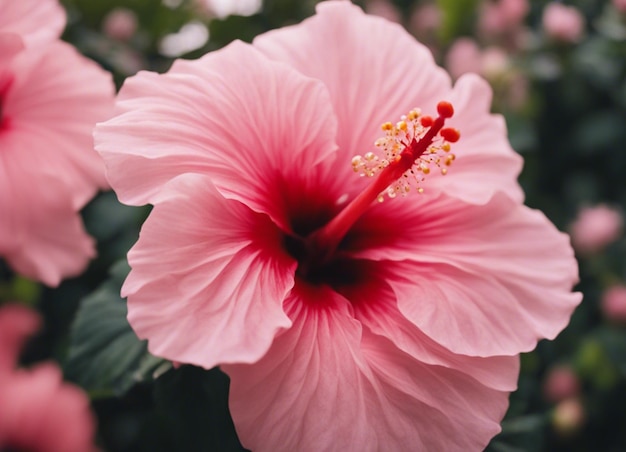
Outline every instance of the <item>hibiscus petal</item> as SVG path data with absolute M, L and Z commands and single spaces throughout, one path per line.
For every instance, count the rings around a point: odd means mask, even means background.
M 4 66 L 17 54 L 24 49 L 24 44 L 19 35 L 11 33 L 4 33 L 0 32 L 0 71 L 4 72 Z M 4 90 L 0 88 L 0 96 L 4 96 Z M 3 85 L 2 88 L 6 88 Z
M 223 198 L 206 175 L 186 174 L 173 179 L 155 199 L 155 207 L 144 224 L 138 241 L 127 256 L 132 269 L 122 289 L 123 296 L 128 296 L 129 322 L 140 337 L 149 339 L 149 349 L 157 356 L 210 368 L 220 363 L 239 362 L 254 362 L 264 354 L 279 330 L 290 326 L 291 322 L 283 311 L 282 302 L 292 286 L 296 263 L 282 251 L 282 236 L 266 216 L 252 211 L 238 201 Z
M 493 436 L 500 432 L 500 423 L 508 407 L 508 393 L 485 387 L 463 373 L 442 367 L 423 365 L 396 348 L 388 340 L 363 332 L 362 351 L 379 385 L 378 392 L 382 411 L 387 413 L 386 424 L 378 425 L 377 432 L 384 450 L 391 443 L 389 450 L 437 450 L 454 451 L 483 450 Z M 393 412 L 402 413 L 397 417 Z
M 387 340 L 361 329 L 360 323 L 352 318 L 348 302 L 327 288 L 297 287 L 285 304 L 294 325 L 278 337 L 266 355 L 257 363 L 250 365 L 227 365 L 222 368 L 231 377 L 230 408 L 238 434 L 244 446 L 258 451 L 287 450 L 315 451 L 322 450 L 433 450 L 481 450 L 500 429 L 498 423 L 507 408 L 507 394 L 484 387 L 468 376 L 444 367 L 424 365 L 397 349 Z
M 0 152 L 0 211 L 3 215 L 0 224 L 0 254 L 15 271 L 27 277 L 41 281 L 50 286 L 57 286 L 64 277 L 74 276 L 82 272 L 91 258 L 95 255 L 94 243 L 85 231 L 80 216 L 71 204 L 71 195 L 63 184 L 55 177 L 39 174 L 37 168 L 33 168 L 32 162 L 26 167 L 20 167 L 21 162 L 14 159 L 5 152 Z M 37 184 L 33 184 L 32 180 L 37 180 Z
M 256 38 L 253 44 L 271 58 L 287 62 L 304 74 L 323 81 L 328 87 L 339 124 L 337 141 L 340 149 L 336 171 L 346 186 L 355 189 L 363 186 L 364 181 L 354 177 L 349 163 L 354 155 L 375 151 L 374 141 L 382 135 L 379 125 L 387 121 L 395 121 L 414 107 L 419 107 L 426 114 L 436 114 L 436 105 L 441 99 L 452 102 L 457 113 L 447 124 L 460 129 L 462 140 L 453 148 L 458 158 L 448 176 L 431 174 L 425 188 L 434 193 L 443 192 L 472 203 L 483 204 L 498 190 L 502 190 L 515 199 L 522 200 L 524 195 L 516 181 L 522 166 L 522 160 L 510 147 L 503 118 L 490 114 L 491 90 L 487 82 L 474 75 L 463 76 L 452 89 L 449 77 L 442 69 L 436 66 L 429 50 L 419 43 L 400 26 L 377 17 L 365 15 L 359 8 L 347 2 L 322 2 L 317 7 L 317 15 L 297 25 L 266 33 Z
M 231 377 L 229 406 L 240 439 L 245 447 L 258 451 L 287 450 L 360 450 L 360 441 L 370 443 L 374 438 L 373 432 L 367 430 L 366 407 L 361 392 L 363 381 L 358 361 L 359 356 L 360 325 L 354 320 L 349 318 L 347 302 L 338 298 L 329 290 L 321 289 L 315 293 L 301 294 L 302 288 L 294 291 L 285 305 L 294 323 L 291 328 L 281 334 L 261 360 L 253 365 L 226 365 L 221 368 Z M 312 308 L 306 303 L 316 303 L 329 308 Z M 302 300 L 306 295 L 313 300 Z
M 443 175 L 436 171 L 428 177 L 424 185 L 424 189 L 435 194 L 442 192 L 449 196 L 456 197 L 466 202 L 478 204 L 486 204 L 496 191 L 502 191 L 515 200 L 521 203 L 524 199 L 524 194 L 517 181 L 523 165 L 523 158 L 513 150 L 508 142 L 506 125 L 503 116 L 490 114 L 492 91 L 487 82 L 474 74 L 468 74 L 461 77 L 456 83 L 453 91 L 448 99 L 455 107 L 455 116 L 446 121 L 446 127 L 456 127 L 461 133 L 461 139 L 451 147 L 456 158 L 447 175 Z
M 387 262 L 362 261 L 358 263 L 360 279 L 359 283 L 340 287 L 339 291 L 354 305 L 355 317 L 374 333 L 385 337 L 394 343 L 396 347 L 423 363 L 442 366 L 457 370 L 470 376 L 485 386 L 502 391 L 512 391 L 516 389 L 519 372 L 519 360 L 517 356 L 496 356 L 485 358 L 460 355 L 452 352 L 431 339 L 411 322 L 405 318 L 398 308 L 395 294 L 379 270 L 381 266 L 388 266 Z
M 24 343 L 27 338 L 37 330 L 40 324 L 40 319 L 36 313 L 18 304 L 6 304 L 0 308 L 0 379 L 6 373 L 12 371 L 16 364 L 17 359 Z
M 337 139 L 340 149 L 337 172 L 337 178 L 345 178 L 345 185 L 363 184 L 353 175 L 350 161 L 355 154 L 363 154 L 374 149 L 373 142 L 381 135 L 380 126 L 383 122 L 399 120 L 400 116 L 416 106 L 434 113 L 436 103 L 449 95 L 451 88 L 450 78 L 444 70 L 436 66 L 429 50 L 419 43 L 400 26 L 374 16 L 366 16 L 361 9 L 348 2 L 323 2 L 317 5 L 317 14 L 298 25 L 283 28 L 260 35 L 254 41 L 254 46 L 262 50 L 267 56 L 288 63 L 302 73 L 322 81 L 327 86 L 339 125 Z
M 63 9 L 58 0 L 0 0 L 0 33 L 15 33 L 22 36 L 28 46 L 37 46 L 51 41 L 60 36 L 65 24 L 66 17 Z
M 61 41 L 44 46 L 40 49 L 23 51 L 12 60 L 9 68 L 13 81 L 3 100 L 3 117 L 7 118 L 10 124 L 0 132 L 0 145 L 5 157 L 24 167 L 33 166 L 33 159 L 46 163 L 36 166 L 40 169 L 31 173 L 34 179 L 20 178 L 14 174 L 14 182 L 23 185 L 42 185 L 39 177 L 53 176 L 66 185 L 75 209 L 80 208 L 93 197 L 98 188 L 107 188 L 102 159 L 93 149 L 92 131 L 94 124 L 110 115 L 113 107 L 114 86 L 110 75 L 95 63 L 83 57 L 71 46 Z
M 19 450 L 33 450 L 53 452 L 88 452 L 97 450 L 93 447 L 93 438 L 95 430 L 94 418 L 90 410 L 89 400 L 86 394 L 77 387 L 63 383 L 61 370 L 53 363 L 42 363 L 31 369 L 15 371 L 0 387 L 0 398 L 3 402 L 0 406 L 0 444 Z
M 283 64 L 269 60 L 250 45 L 236 42 L 223 49 L 209 54 L 196 61 L 177 61 L 169 73 L 160 75 L 143 72 L 126 81 L 119 95 L 119 116 L 98 126 L 96 134 L 97 148 L 107 160 L 109 180 L 123 202 L 131 204 L 143 204 L 151 201 L 164 183 L 181 173 L 200 173 L 209 175 L 217 188 L 230 198 L 239 199 L 254 210 L 268 214 L 281 226 L 288 228 L 288 221 L 283 204 L 284 191 L 320 187 L 315 167 L 321 163 L 334 160 L 336 124 L 325 87 L 319 82 L 305 77 Z
M 362 220 L 352 241 L 356 256 L 368 260 L 395 260 L 379 267 L 396 294 L 400 311 L 430 337 L 453 352 L 476 356 L 512 355 L 533 349 L 540 338 L 554 338 L 566 325 L 574 309 L 581 300 L 581 294 L 569 292 L 578 279 L 577 266 L 567 235 L 557 231 L 541 213 L 519 205 L 504 195 L 499 195 L 483 206 L 472 206 L 447 197 L 431 198 L 419 209 L 393 209 L 390 201 Z

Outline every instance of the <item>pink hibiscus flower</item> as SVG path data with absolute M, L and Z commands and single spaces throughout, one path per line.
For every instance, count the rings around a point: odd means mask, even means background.
M 498 431 L 518 374 L 518 353 L 533 349 L 540 338 L 553 338 L 566 324 L 581 296 L 570 292 L 578 273 L 567 236 L 558 232 L 542 214 L 522 206 L 523 194 L 516 181 L 522 161 L 508 145 L 503 118 L 489 114 L 491 95 L 488 85 L 476 76 L 463 76 L 453 88 L 448 75 L 434 64 L 431 54 L 398 26 L 366 14 L 348 2 L 322 2 L 317 15 L 302 24 L 261 35 L 250 45 L 237 42 L 195 61 L 177 61 L 166 75 L 143 72 L 126 81 L 118 97 L 118 115 L 96 128 L 96 147 L 107 162 L 109 181 L 123 203 L 155 205 L 128 257 L 132 269 L 121 291 L 128 297 L 129 321 L 139 336 L 148 339 L 151 352 L 175 361 L 211 368 L 218 365 L 231 377 L 230 408 L 241 442 L 251 450 L 481 450 Z M 407 189 L 413 192 L 378 204 L 377 197 L 395 197 Z M 398 124 L 384 123 L 406 115 Z
M 39 320 L 35 313 L 17 305 L 5 305 L 0 311 L 0 450 L 26 450 L 38 452 L 85 452 L 93 450 L 94 420 L 89 407 L 89 400 L 81 390 L 71 385 L 63 383 L 60 370 L 55 364 L 47 363 L 41 364 L 30 370 L 13 369 L 24 340 L 38 328 Z
M 13 33 L 19 35 L 28 46 L 35 46 L 49 42 L 59 37 L 65 25 L 65 12 L 57 0 L 0 0 L 0 33 Z
M 65 19 L 57 1 L 22 1 L 0 0 L 0 51 L 5 51 L 0 60 L 0 181 L 0 254 L 15 271 L 50 285 L 57 285 L 62 278 L 80 273 L 94 254 L 93 240 L 85 233 L 78 211 L 91 199 L 98 189 L 107 187 L 101 158 L 93 149 L 92 130 L 95 123 L 109 116 L 113 107 L 114 87 L 110 75 L 91 61 L 83 57 L 71 46 L 58 40 L 46 39 L 59 34 Z

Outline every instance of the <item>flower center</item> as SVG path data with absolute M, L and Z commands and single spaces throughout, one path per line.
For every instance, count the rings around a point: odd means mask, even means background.
M 383 202 L 385 197 L 394 198 L 399 194 L 405 196 L 412 191 L 423 193 L 422 182 L 435 168 L 445 175 L 456 156 L 450 152 L 452 143 L 457 142 L 461 135 L 458 130 L 444 126 L 446 120 L 454 115 L 454 107 L 448 102 L 442 101 L 437 106 L 438 117 L 423 115 L 418 108 L 412 110 L 394 125 L 388 121 L 381 126 L 386 135 L 376 140 L 375 145 L 381 152 L 380 156 L 372 152 L 367 153 L 363 156 L 355 156 L 352 160 L 352 168 L 363 177 L 373 178 L 372 183 L 326 224 L 312 232 L 302 241 L 291 241 L 288 245 L 292 253 L 299 261 L 298 273 L 310 280 L 318 280 L 320 274 L 329 275 L 328 269 L 335 267 L 334 263 L 337 259 L 333 257 L 340 243 L 353 225 L 370 207 L 376 201 Z
M 5 100 L 6 96 L 13 81 L 12 77 L 4 77 L 0 79 L 0 131 L 6 129 L 9 125 L 9 121 L 4 112 L 4 108 Z

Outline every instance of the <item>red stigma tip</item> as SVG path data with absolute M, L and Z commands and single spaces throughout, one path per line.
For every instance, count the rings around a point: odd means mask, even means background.
M 432 117 L 430 116 L 425 115 L 420 118 L 420 122 L 423 127 L 429 127 L 433 125 L 434 121 Z
M 451 128 L 443 128 L 440 132 L 441 137 L 445 140 L 451 143 L 455 143 L 456 142 L 460 139 L 460 133 L 457 129 Z
M 454 109 L 452 104 L 446 101 L 442 101 L 437 104 L 437 111 L 440 116 L 444 118 L 448 118 L 452 117 L 454 113 Z

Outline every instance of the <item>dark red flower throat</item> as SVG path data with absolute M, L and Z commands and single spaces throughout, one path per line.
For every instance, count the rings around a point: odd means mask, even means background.
M 422 183 L 433 167 L 438 167 L 443 175 L 447 174 L 447 168 L 455 159 L 455 155 L 450 152 L 450 144 L 459 140 L 460 134 L 458 130 L 444 127 L 446 119 L 451 118 L 455 112 L 451 103 L 443 101 L 437 105 L 438 117 L 422 115 L 419 109 L 413 109 L 396 124 L 385 123 L 381 126 L 386 135 L 375 142 L 375 146 L 385 154 L 380 157 L 371 152 L 364 155 L 353 157 L 352 164 L 354 171 L 366 177 L 375 177 L 372 183 L 339 212 L 324 219 L 323 223 L 311 232 L 300 230 L 294 226 L 297 233 L 305 233 L 306 235 L 286 238 L 287 251 L 299 261 L 297 274 L 312 283 L 330 282 L 336 275 L 335 268 L 342 258 L 337 251 L 352 226 L 370 207 L 376 201 L 383 202 L 385 194 L 392 199 L 399 194 L 404 196 L 413 190 L 423 193 Z
M 9 90 L 13 82 L 13 77 L 4 75 L 0 80 L 0 131 L 4 130 L 9 128 L 9 119 L 6 115 L 5 108 L 5 100 Z

